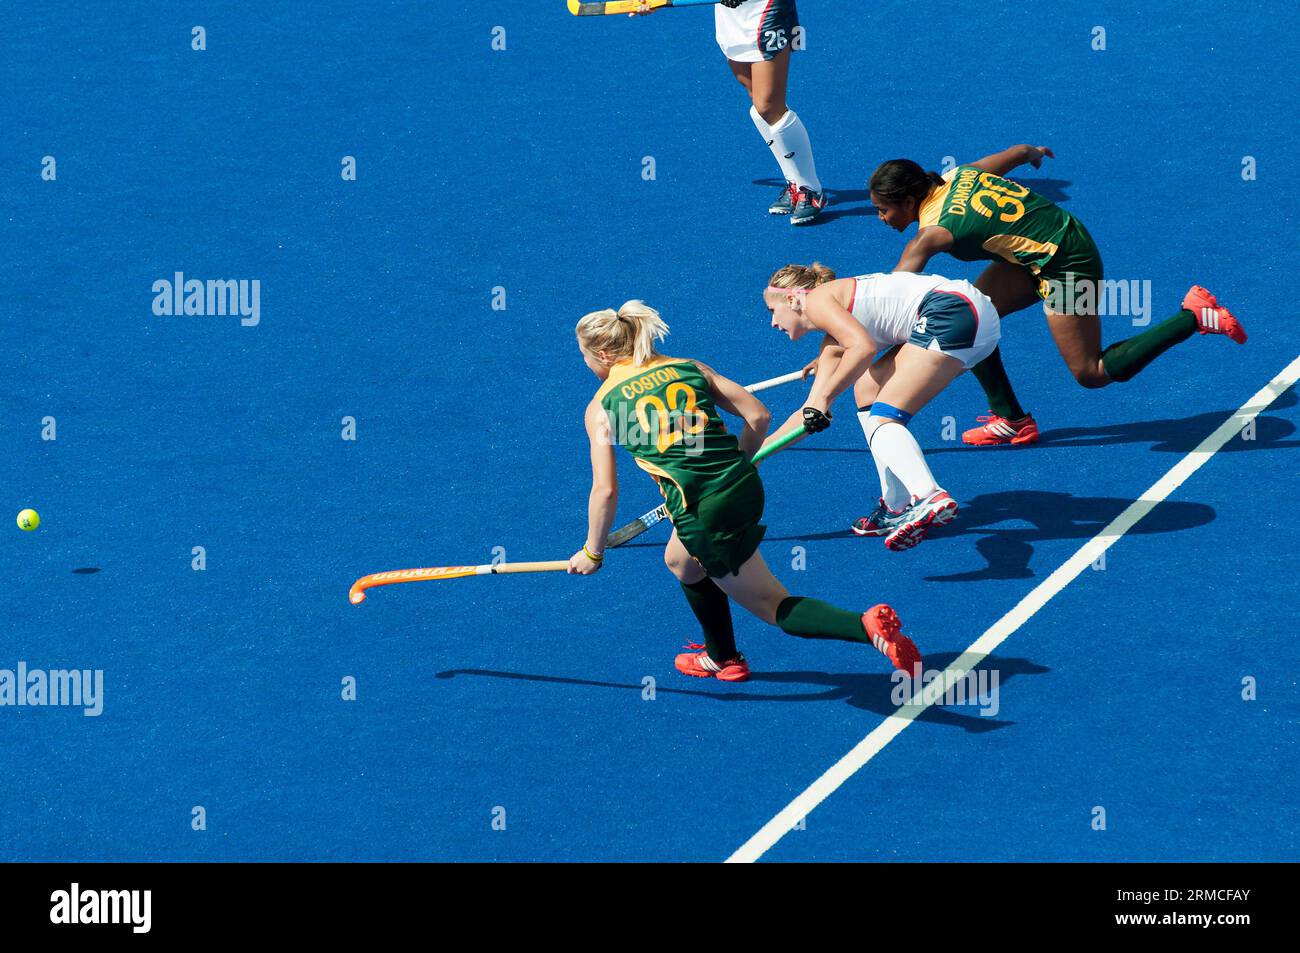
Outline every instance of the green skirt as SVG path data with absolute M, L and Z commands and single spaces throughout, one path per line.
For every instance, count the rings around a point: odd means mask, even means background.
M 1059 243 L 1057 251 L 1038 274 L 1038 294 L 1050 309 L 1059 314 L 1096 313 L 1096 305 L 1103 290 L 1102 285 L 1104 270 L 1099 250 L 1088 231 L 1078 219 L 1071 216 L 1069 224 Z
M 756 471 L 752 469 L 737 481 L 700 499 L 693 509 L 674 515 L 673 522 L 678 536 L 688 553 L 698 561 L 710 577 L 733 575 L 756 552 L 767 528 L 760 523 L 765 501 L 762 483 Z

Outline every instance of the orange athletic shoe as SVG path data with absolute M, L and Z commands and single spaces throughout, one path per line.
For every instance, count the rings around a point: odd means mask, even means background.
M 923 663 L 921 655 L 912 641 L 901 633 L 901 623 L 895 611 L 886 604 L 878 604 L 862 615 L 863 626 L 873 645 L 892 662 L 895 668 L 910 673 Z
M 1005 445 L 1020 445 L 1036 442 L 1039 438 L 1039 431 L 1033 416 L 1029 415 L 1016 423 L 990 412 L 988 416 L 979 416 L 976 420 L 984 425 L 965 431 L 962 435 L 962 440 L 965 444 L 980 446 Z
M 749 666 L 743 655 L 738 655 L 734 658 L 722 663 L 716 662 L 708 656 L 707 651 L 678 654 L 675 660 L 675 666 L 683 674 L 696 677 L 714 677 L 722 681 L 738 682 L 747 680 L 750 674 Z M 696 650 L 705 649 L 703 645 L 689 643 L 687 647 Z
M 1220 306 L 1215 296 L 1203 287 L 1193 286 L 1183 300 L 1182 307 L 1196 315 L 1200 334 L 1224 334 L 1239 345 L 1247 342 L 1247 335 L 1240 323 L 1227 308 Z

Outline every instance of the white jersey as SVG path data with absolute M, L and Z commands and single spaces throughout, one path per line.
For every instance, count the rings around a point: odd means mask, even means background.
M 950 279 L 938 275 L 896 272 L 871 274 L 855 277 L 851 311 L 880 351 L 906 342 L 932 350 L 940 350 L 961 361 L 968 368 L 981 360 L 996 347 L 1000 334 L 999 316 L 990 299 L 967 281 Z M 927 300 L 934 291 L 940 294 Z
M 851 309 L 854 316 L 881 349 L 906 342 L 913 329 L 922 299 L 928 294 L 944 284 L 958 284 L 938 275 L 896 272 L 887 274 L 881 273 L 859 276 L 852 279 L 856 282 Z

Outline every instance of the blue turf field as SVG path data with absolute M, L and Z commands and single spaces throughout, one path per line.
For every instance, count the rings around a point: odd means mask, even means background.
M 724 859 L 893 710 L 886 662 L 868 648 L 793 639 L 737 613 L 738 637 L 758 675 L 740 686 L 682 678 L 671 664 L 694 624 L 660 557 L 665 527 L 648 532 L 592 579 L 534 576 L 390 587 L 353 608 L 345 591 L 359 574 L 411 566 L 568 557 L 584 535 L 588 465 L 580 412 L 596 385 L 572 344 L 580 314 L 643 296 L 673 325 L 668 352 L 696 356 L 745 383 L 798 368 L 815 344 L 791 345 L 769 329 L 758 295 L 774 266 L 818 258 L 847 274 L 892 268 L 904 240 L 872 217 L 863 183 L 878 161 L 908 155 L 933 168 L 1026 141 L 1054 146 L 1058 159 L 1023 177 L 1087 222 L 1114 277 L 1152 282 L 1154 321 L 1171 314 L 1193 281 L 1214 289 L 1247 325 L 1249 345 L 1196 336 L 1129 384 L 1086 393 L 1070 378 L 1036 311 L 1005 321 L 1005 361 L 1046 439 L 1028 450 L 979 451 L 942 438 L 944 416 L 970 427 L 983 396 L 964 376 L 913 423 L 937 477 L 966 508 L 948 530 L 904 555 L 843 531 L 874 502 L 875 474 L 846 397 L 831 431 L 766 464 L 768 561 L 793 590 L 857 607 L 888 598 L 932 664 L 949 662 L 1300 353 L 1293 275 L 1299 222 L 1287 177 L 1297 166 L 1297 15 L 1287 2 L 1232 10 L 1211 2 L 1013 4 L 805 1 L 809 49 L 795 58 L 789 99 L 808 125 L 834 206 L 821 224 L 798 231 L 764 214 L 776 172 L 716 47 L 708 9 L 669 11 L 641 21 L 570 17 L 559 0 L 328 3 L 88 3 L 4 9 L 0 146 L 4 240 L 0 478 L 10 510 L 39 509 L 40 531 L 0 533 L 8 593 L 0 665 L 104 670 L 103 716 L 56 708 L 0 708 L 0 859 Z M 932 708 L 766 854 L 769 859 L 1300 859 L 1294 519 L 1300 412 L 1292 390 L 1259 417 L 1254 441 L 1235 440 L 998 649 L 1001 712 Z M 152 283 L 174 274 L 261 281 L 261 320 L 152 314 Z M 656 488 L 624 459 L 620 524 L 657 503 Z M 934 270 L 973 279 L 979 268 L 939 257 Z M 797 407 L 801 390 L 770 392 L 778 414 Z M 342 156 L 356 156 L 357 181 L 340 179 Z M 190 50 L 193 25 L 207 28 L 207 50 Z M 339 699 L 344 676 L 357 678 L 358 700 Z M 190 830 L 194 805 L 207 809 L 207 831 Z M 1107 28 L 1107 50 L 1090 49 L 1093 26 Z M 1107 809 L 1107 831 L 1090 829 L 1094 805 Z M 1241 700 L 1244 677 L 1258 680 L 1258 701 Z M 807 571 L 790 570 L 794 546 L 806 548 Z M 207 570 L 191 570 L 192 547 L 206 548 Z M 356 418 L 356 441 L 340 439 L 343 416 Z M 1242 180 L 1243 156 L 1256 158 L 1258 180 Z M 1134 331 L 1116 317 L 1108 340 Z

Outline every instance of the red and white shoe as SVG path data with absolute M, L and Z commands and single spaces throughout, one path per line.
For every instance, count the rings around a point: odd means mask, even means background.
M 962 440 L 965 444 L 979 446 L 1008 445 L 1020 445 L 1036 442 L 1039 438 L 1039 430 L 1032 415 L 1028 415 L 1022 419 L 1014 422 L 990 412 L 988 416 L 979 416 L 976 420 L 984 425 L 963 432 Z
M 901 622 L 895 611 L 888 604 L 878 604 L 862 615 L 862 624 L 872 644 L 889 659 L 896 669 L 911 673 L 922 663 L 922 656 L 912 641 L 901 633 Z
M 923 541 L 931 527 L 943 525 L 956 519 L 959 507 L 946 491 L 938 489 L 923 499 L 917 499 L 906 509 L 896 525 L 885 537 L 885 546 L 892 551 L 903 551 L 912 548 Z
M 719 663 L 710 658 L 706 650 L 680 654 L 675 658 L 675 667 L 683 674 L 696 677 L 710 677 L 729 682 L 738 682 L 747 680 L 750 674 L 749 666 L 743 655 L 737 655 L 734 659 Z M 697 650 L 704 649 L 703 645 L 691 643 L 686 647 Z
M 905 511 L 893 511 L 886 504 L 882 497 L 876 508 L 867 516 L 859 518 L 851 524 L 850 528 L 853 533 L 859 536 L 884 536 L 895 527 Z
M 816 191 L 806 188 L 797 188 L 795 195 L 795 204 L 790 216 L 790 225 L 799 226 L 813 222 L 827 206 L 827 190 Z
M 1220 305 L 1214 295 L 1201 286 L 1193 286 L 1183 300 L 1182 307 L 1194 314 L 1197 320 L 1200 334 L 1224 334 L 1239 345 L 1247 342 L 1247 335 L 1240 323 L 1230 311 Z

